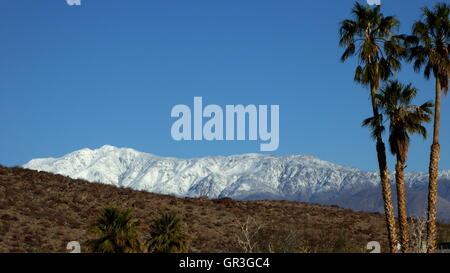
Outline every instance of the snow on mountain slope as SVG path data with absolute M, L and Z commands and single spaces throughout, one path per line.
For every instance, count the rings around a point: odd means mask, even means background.
M 224 157 L 210 157 L 191 159 L 164 158 L 126 148 L 117 148 L 106 145 L 97 150 L 84 149 L 70 153 L 60 158 L 34 159 L 24 165 L 25 168 L 40 170 L 66 175 L 73 178 L 78 178 L 159 193 L 172 194 L 180 196 L 195 196 L 206 195 L 212 197 L 226 196 L 244 199 L 249 195 L 263 193 L 282 198 L 295 199 L 299 193 L 306 189 L 312 194 L 332 190 L 339 190 L 346 187 L 350 187 L 362 179 L 366 179 L 371 183 L 376 183 L 376 174 L 362 172 L 356 169 L 343 167 L 309 156 L 289 156 L 279 157 L 256 154 L 248 154 Z
M 377 173 L 362 171 L 354 168 L 344 167 L 307 155 L 276 156 L 256 154 L 245 154 L 225 157 L 221 156 L 187 159 L 160 157 L 127 148 L 120 148 L 106 145 L 98 149 L 84 149 L 73 152 L 59 158 L 33 159 L 22 167 L 37 170 L 61 174 L 74 178 L 81 178 L 89 181 L 98 182 L 158 193 L 192 197 L 207 196 L 211 198 L 226 197 L 245 200 L 254 199 L 279 199 L 328 204 L 334 204 L 356 209 L 346 200 L 354 200 L 356 195 L 361 192 L 370 190 L 376 192 L 379 187 L 379 178 Z M 421 192 L 426 188 L 427 180 L 427 175 L 423 173 L 408 173 L 405 180 L 408 187 Z M 443 171 L 439 179 L 450 180 L 450 171 Z M 360 207 L 362 202 L 359 199 L 357 209 L 368 210 L 364 207 Z M 376 194 L 373 198 L 379 198 L 380 194 Z M 377 211 L 383 209 L 375 206 Z

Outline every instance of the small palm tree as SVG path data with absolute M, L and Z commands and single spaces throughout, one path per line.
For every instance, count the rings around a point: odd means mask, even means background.
M 374 129 L 372 134 L 376 140 L 376 148 L 379 166 L 386 221 L 391 252 L 397 252 L 397 238 L 393 205 L 386 156 L 385 145 L 382 138 L 382 133 L 384 129 L 381 122 L 382 119 L 376 101 L 376 95 L 382 81 L 386 81 L 392 76 L 394 72 L 399 70 L 401 65 L 400 58 L 405 57 L 406 51 L 402 45 L 405 37 L 402 35 L 394 35 L 394 31 L 398 29 L 399 23 L 393 16 L 385 16 L 381 13 L 380 6 L 373 8 L 363 6 L 356 2 L 352 11 L 354 20 L 345 20 L 340 23 L 340 38 L 339 45 L 345 49 L 340 61 L 344 61 L 353 56 L 357 55 L 359 63 L 355 72 L 354 80 L 370 88 L 370 93 L 373 115 L 372 124 Z
M 383 111 L 389 119 L 390 124 L 389 126 L 390 130 L 389 141 L 391 153 L 396 156 L 397 161 L 396 166 L 396 177 L 397 199 L 401 246 L 401 250 L 405 253 L 409 251 L 409 236 L 407 216 L 404 177 L 404 170 L 406 167 L 407 155 L 409 148 L 410 139 L 409 134 L 419 134 L 426 138 L 427 132 L 422 123 L 430 122 L 431 118 L 433 103 L 427 102 L 419 106 L 411 105 L 412 100 L 414 99 L 418 91 L 410 84 L 404 85 L 396 81 L 390 81 L 377 95 L 377 101 Z
M 417 72 L 424 66 L 424 75 L 428 79 L 433 75 L 435 79 L 435 102 L 433 136 L 433 142 L 431 148 L 429 170 L 429 183 L 427 220 L 428 252 L 434 252 L 436 245 L 436 205 L 438 185 L 438 168 L 440 149 L 439 141 L 440 119 L 441 93 L 447 94 L 449 84 L 450 68 L 450 62 L 449 57 L 450 51 L 449 47 L 450 43 L 450 21 L 449 17 L 450 11 L 450 5 L 442 3 L 434 5 L 434 11 L 425 7 L 421 9 L 423 19 L 416 22 L 413 27 L 413 34 L 409 39 L 413 44 L 409 51 L 409 61 L 414 61 L 414 68 Z
M 141 252 L 141 247 L 136 230 L 139 223 L 135 221 L 132 221 L 132 210 L 122 210 L 112 207 L 108 207 L 101 211 L 97 220 L 90 227 L 91 231 L 98 235 L 99 238 L 90 241 L 90 246 L 93 252 L 110 253 L 126 253 Z
M 154 220 L 151 226 L 151 230 L 150 237 L 147 242 L 149 252 L 164 253 L 182 253 L 188 251 L 188 246 L 190 238 L 185 231 L 185 228 L 181 218 L 177 215 L 168 213 L 162 213 L 159 218 Z

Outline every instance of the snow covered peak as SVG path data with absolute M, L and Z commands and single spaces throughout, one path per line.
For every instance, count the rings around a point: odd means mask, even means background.
M 354 175 L 358 170 L 340 166 L 308 155 L 277 156 L 258 154 L 247 154 L 228 156 L 218 156 L 190 159 L 183 159 L 159 157 L 127 148 L 119 148 L 109 145 L 105 145 L 97 149 L 82 149 L 58 158 L 34 159 L 23 166 L 26 168 L 47 171 L 88 180 L 152 191 L 187 196 L 205 195 L 216 197 L 224 194 L 245 197 L 245 191 L 253 193 L 260 191 L 278 196 L 283 192 L 282 188 L 290 185 L 309 185 L 315 187 L 315 191 L 320 190 L 317 186 L 325 182 L 330 185 L 340 186 L 350 175 Z
M 252 199 L 256 198 L 281 199 L 305 201 L 312 201 L 322 196 L 354 191 L 378 185 L 379 181 L 377 173 L 362 171 L 358 169 L 346 167 L 322 160 L 310 155 L 300 155 L 278 156 L 258 154 L 247 154 L 228 156 L 217 156 L 188 159 L 161 157 L 141 152 L 128 148 L 119 148 L 109 145 L 105 145 L 97 149 L 82 149 L 68 154 L 59 158 L 34 159 L 24 165 L 25 168 L 56 173 L 75 178 L 121 186 L 131 187 L 135 189 L 180 196 L 197 196 L 206 195 L 210 197 L 221 197 L 225 196 L 241 199 Z M 426 183 L 426 175 L 421 173 L 407 174 L 406 182 L 409 186 Z M 448 177 L 450 172 L 443 172 L 442 176 Z
M 279 199 L 328 204 L 335 204 L 350 208 L 372 211 L 383 211 L 379 185 L 379 175 L 375 172 L 368 172 L 353 168 L 341 166 L 309 155 L 276 156 L 261 154 L 247 154 L 228 156 L 216 156 L 187 159 L 161 157 L 127 148 L 119 148 L 109 145 L 105 145 L 97 149 L 82 149 L 58 158 L 33 159 L 22 167 L 55 173 L 77 178 L 157 193 L 194 197 L 207 196 L 212 198 L 227 197 L 246 200 L 257 199 Z M 418 190 L 425 195 L 428 176 L 423 173 L 408 173 L 405 177 L 405 182 L 409 190 Z M 450 171 L 442 171 L 439 178 L 450 180 Z M 448 218 L 450 221 L 450 206 Z M 442 187 L 447 183 L 441 183 Z M 444 191 L 450 193 L 450 189 Z

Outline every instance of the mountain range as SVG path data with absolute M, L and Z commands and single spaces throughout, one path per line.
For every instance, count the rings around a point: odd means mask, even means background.
M 156 193 L 174 195 L 180 197 L 192 197 L 207 196 L 211 198 L 228 197 L 239 200 L 287 200 L 338 206 L 355 210 L 374 212 L 384 212 L 378 173 L 342 166 L 307 155 L 276 156 L 259 154 L 246 154 L 230 156 L 216 156 L 187 159 L 161 157 L 127 148 L 119 148 L 104 144 L 101 148 L 92 150 L 87 148 L 76 151 L 59 158 L 50 158 L 34 159 L 23 165 L 24 168 L 54 173 L 76 178 Z M 426 213 L 428 174 L 419 172 L 410 172 L 405 175 L 406 190 L 409 215 L 424 217 Z M 439 172 L 438 220 L 445 222 L 450 222 L 450 170 Z M 394 204 L 396 203 L 394 183 L 393 185 Z M 395 182 L 391 173 L 391 182 Z

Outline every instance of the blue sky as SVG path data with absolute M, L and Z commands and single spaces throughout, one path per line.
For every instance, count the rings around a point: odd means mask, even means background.
M 373 141 L 366 128 L 361 128 L 361 121 L 371 115 L 367 89 L 353 82 L 355 62 L 339 63 L 342 49 L 338 47 L 338 22 L 349 17 L 354 1 L 242 0 L 139 0 L 134 1 L 116 0 L 82 0 L 82 6 L 68 6 L 64 0 L 1 0 L 0 19 L 0 142 L 0 164 L 9 166 L 23 164 L 35 157 L 58 157 L 83 147 L 96 148 L 105 144 L 131 148 L 159 155 L 185 158 L 212 155 L 226 155 L 259 152 L 259 141 L 175 141 L 171 138 L 170 129 L 174 119 L 170 117 L 171 108 L 177 104 L 193 105 L 193 96 L 203 96 L 203 104 L 253 104 L 280 105 L 280 147 L 271 155 L 308 154 L 340 164 L 370 170 L 378 170 Z M 384 14 L 397 16 L 402 23 L 400 32 L 409 32 L 413 22 L 419 15 L 419 8 L 437 2 L 428 0 L 382 1 Z M 431 139 L 413 138 L 407 171 L 427 170 Z M 450 98 L 446 97 L 442 106 L 441 153 L 441 169 L 450 169 Z M 421 90 L 416 103 L 433 99 L 434 81 L 427 81 L 405 64 L 398 77 L 403 81 L 410 81 Z M 392 169 L 395 160 L 390 156 L 389 163 Z

